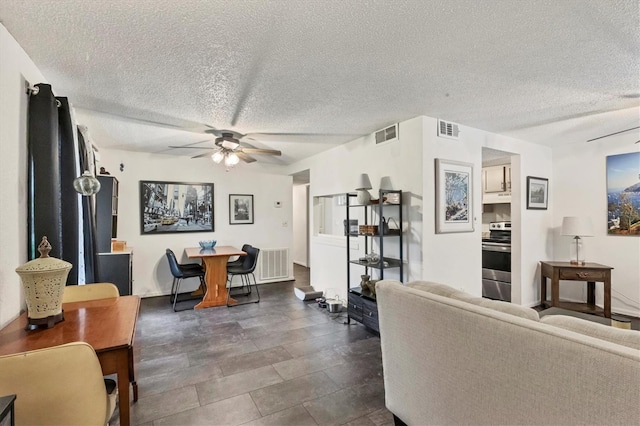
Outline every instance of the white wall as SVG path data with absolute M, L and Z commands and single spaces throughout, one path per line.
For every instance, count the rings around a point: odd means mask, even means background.
M 219 245 L 231 245 L 240 248 L 245 242 L 262 249 L 275 248 L 288 248 L 291 256 L 292 243 L 292 178 L 288 176 L 263 173 L 241 165 L 226 172 L 224 167 L 214 164 L 209 158 L 197 159 L 165 155 L 102 149 L 99 166 L 104 166 L 119 182 L 118 239 L 126 241 L 133 250 L 133 293 L 145 297 L 170 293 L 172 279 L 166 262 L 165 249 L 170 248 L 175 252 L 179 262 L 189 261 L 184 256 L 184 247 L 198 247 L 198 241 L 206 239 L 216 239 Z M 213 233 L 197 233 L 145 235 L 140 234 L 139 180 L 187 182 L 214 182 L 214 197 L 215 229 Z M 254 225 L 229 225 L 229 194 L 254 194 Z M 119 171 L 120 162 L 125 164 L 124 172 Z M 273 205 L 280 200 L 282 207 L 277 208 Z M 290 279 L 294 279 L 290 265 Z M 189 285 L 197 286 L 195 281 Z M 99 147 L 100 141 L 94 141 Z
M 459 141 L 437 137 L 437 119 L 422 116 L 424 132 L 423 167 L 424 190 L 423 279 L 445 283 L 477 296 L 481 296 L 481 260 L 482 202 L 481 171 L 482 167 L 482 148 L 486 147 L 516 154 L 512 158 L 512 203 L 511 207 L 512 233 L 512 302 L 529 306 L 539 304 L 539 284 L 537 279 L 538 261 L 549 259 L 552 249 L 552 242 L 549 231 L 552 221 L 551 210 L 526 210 L 525 196 L 526 176 L 551 177 L 551 148 L 463 126 L 461 128 Z M 472 163 L 474 169 L 473 198 L 474 232 L 464 233 L 435 234 L 435 162 L 436 158 Z
M 640 316 L 640 237 L 628 236 L 607 236 L 606 156 L 639 151 L 640 146 L 633 143 L 637 140 L 637 134 L 628 133 L 594 142 L 559 146 L 553 150 L 554 155 L 553 194 L 552 202 L 554 206 L 553 224 L 555 261 L 569 261 L 569 249 L 570 237 L 560 235 L 563 216 L 582 216 L 591 218 L 594 229 L 594 237 L 584 237 L 586 260 L 614 267 L 612 274 L 612 312 Z M 567 282 L 563 281 L 560 286 L 560 298 L 568 300 L 586 302 L 586 284 L 580 285 L 576 282 Z M 603 306 L 603 293 L 602 284 L 596 284 L 596 304 Z
M 0 201 L 0 285 L 0 328 L 18 316 L 24 305 L 24 300 L 20 278 L 15 272 L 15 268 L 27 261 L 27 256 L 27 116 L 28 96 L 25 92 L 25 80 L 34 85 L 38 83 L 48 83 L 44 77 L 24 51 L 0 23 L 0 58 L 2 62 L 0 69 L 0 146 L 2 150 L 2 165 L 0 169 Z
M 308 266 L 308 241 L 309 237 L 308 220 L 308 216 L 309 200 L 308 196 L 309 190 L 309 185 L 297 185 L 293 187 L 292 203 L 293 209 L 292 213 L 293 231 L 293 240 L 292 261 L 303 266 Z
M 310 197 L 354 192 L 358 177 L 362 172 L 369 175 L 373 188 L 370 192 L 376 199 L 382 177 L 390 177 L 394 189 L 404 190 L 404 206 L 403 215 L 405 232 L 404 251 L 406 260 L 404 281 L 418 279 L 422 272 L 422 164 L 422 119 L 411 119 L 400 124 L 399 141 L 376 145 L 371 135 L 357 139 L 349 143 L 324 152 L 288 167 L 291 174 L 304 169 L 310 169 Z M 346 239 L 342 236 L 310 236 L 311 284 L 318 290 L 337 294 L 343 299 L 347 298 L 346 257 Z M 358 276 L 364 272 L 364 268 L 353 265 L 351 286 L 358 286 Z M 397 243 L 390 239 L 385 239 L 385 252 L 390 256 L 397 251 Z M 385 272 L 385 278 L 400 278 L 392 268 Z M 355 237 L 354 256 L 362 252 L 363 248 Z

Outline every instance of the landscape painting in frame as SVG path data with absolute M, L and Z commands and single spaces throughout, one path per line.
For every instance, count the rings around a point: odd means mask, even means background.
M 202 232 L 214 232 L 214 207 L 213 203 L 214 189 L 214 183 L 194 183 L 151 181 L 140 181 L 140 209 L 141 235 L 167 233 Z
M 607 207 L 608 212 L 607 227 L 609 235 L 625 235 L 640 236 L 640 152 L 607 156 Z
M 469 232 L 474 231 L 473 216 L 472 191 L 473 168 L 472 164 L 451 161 L 440 159 L 436 159 L 436 233 Z

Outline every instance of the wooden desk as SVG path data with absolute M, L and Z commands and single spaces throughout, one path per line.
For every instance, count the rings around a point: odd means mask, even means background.
M 208 250 L 199 247 L 185 248 L 185 252 L 188 258 L 202 258 L 206 269 L 205 276 L 205 281 L 207 285 L 207 289 L 203 300 L 193 308 L 198 309 L 219 306 L 226 306 L 227 302 L 227 290 L 226 286 L 227 280 L 227 272 L 226 265 L 230 257 L 235 256 L 246 256 L 246 252 L 231 246 L 217 246 L 212 249 Z M 229 298 L 229 304 L 236 303 L 236 300 Z
M 119 398 L 120 424 L 125 426 L 130 424 L 129 382 L 133 387 L 134 401 L 137 401 L 137 385 L 135 380 L 133 356 L 133 343 L 140 302 L 139 296 L 121 296 L 121 297 L 78 302 L 63 304 L 64 321 L 58 323 L 51 329 L 24 330 L 27 324 L 27 312 L 0 330 L 0 355 L 12 354 L 55 346 L 82 340 L 92 346 L 96 352 L 104 375 L 117 374 Z
M 595 263 L 587 263 L 584 265 L 575 265 L 568 262 L 552 262 L 541 262 L 541 303 L 544 305 L 550 305 L 546 299 L 546 278 L 551 279 L 551 301 L 550 306 L 599 315 L 603 315 L 607 318 L 611 318 L 611 273 L 612 267 Z M 581 303 L 561 302 L 559 299 L 559 284 L 560 280 L 587 281 L 587 303 Z M 598 307 L 595 303 L 595 282 L 603 282 L 604 286 L 604 309 Z

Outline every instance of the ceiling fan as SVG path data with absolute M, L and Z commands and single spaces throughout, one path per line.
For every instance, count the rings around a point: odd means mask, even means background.
M 213 148 L 204 153 L 197 155 L 191 158 L 198 158 L 210 156 L 214 162 L 219 163 L 223 162 L 229 168 L 237 164 L 241 160 L 247 163 L 251 163 L 257 160 L 249 154 L 269 155 L 280 156 L 282 155 L 281 151 L 277 150 L 246 147 L 242 146 L 240 141 L 241 135 L 238 139 L 231 131 L 221 131 L 219 137 L 215 138 Z M 200 146 L 169 146 L 169 148 L 178 149 L 197 149 L 201 150 L 207 148 Z M 205 133 L 219 132 L 213 129 L 205 131 Z

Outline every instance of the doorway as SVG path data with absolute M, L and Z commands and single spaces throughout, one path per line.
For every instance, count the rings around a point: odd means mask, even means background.
M 292 221 L 293 225 L 293 242 L 292 263 L 310 268 L 309 245 L 309 196 L 310 174 L 309 169 L 292 174 L 293 180 L 292 193 L 293 205 Z

